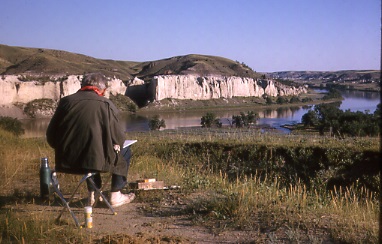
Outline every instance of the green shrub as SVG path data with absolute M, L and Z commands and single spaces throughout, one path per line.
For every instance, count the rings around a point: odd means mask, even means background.
M 341 92 L 333 88 L 330 88 L 328 93 L 321 99 L 325 100 L 334 99 L 342 98 Z
M 276 103 L 279 104 L 284 104 L 289 102 L 287 98 L 279 96 L 276 100 Z
M 216 118 L 216 115 L 213 113 L 207 113 L 201 117 L 201 126 L 207 128 L 216 127 L 220 128 L 222 127 L 222 123 L 220 122 L 219 118 Z
M 271 97 L 267 96 L 266 99 L 266 104 L 269 104 L 267 105 L 273 104 L 273 101 Z
M 313 101 L 313 99 L 311 98 L 303 98 L 301 101 L 305 103 Z
M 317 126 L 319 123 L 318 114 L 312 110 L 309 110 L 307 113 L 302 116 L 301 121 L 304 125 L 305 126 Z
M 232 124 L 233 124 L 238 128 L 244 127 L 245 126 L 249 127 L 252 124 L 257 123 L 255 122 L 259 119 L 259 115 L 253 111 L 248 111 L 246 115 L 244 112 L 240 112 L 240 115 L 235 116 L 232 116 Z
M 373 114 L 365 113 L 359 111 L 355 112 L 348 110 L 344 111 L 340 110 L 336 104 L 322 104 L 315 106 L 314 110 L 310 110 L 302 116 L 302 123 L 306 126 L 312 126 L 319 130 L 321 134 L 329 131 L 331 135 L 336 136 L 350 136 L 354 137 L 359 136 L 378 136 L 380 133 L 380 120 L 379 111 Z
M 302 101 L 296 96 L 292 96 L 289 102 L 292 103 L 298 103 Z
M 160 128 L 166 128 L 166 125 L 164 120 L 162 119 L 160 119 L 159 115 L 154 115 L 149 121 L 148 123 L 150 131 L 151 130 L 160 130 Z

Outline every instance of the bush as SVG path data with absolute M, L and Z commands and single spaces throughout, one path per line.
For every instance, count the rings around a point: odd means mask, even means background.
M 305 126 L 317 126 L 319 123 L 318 115 L 315 111 L 311 110 L 310 109 L 307 113 L 302 116 L 301 121 L 304 125 Z
M 297 103 L 301 102 L 299 98 L 296 96 L 292 96 L 289 102 L 292 103 Z
M 240 112 L 240 115 L 234 116 L 232 116 L 232 124 L 236 124 L 234 125 L 238 128 L 245 126 L 249 127 L 252 124 L 257 123 L 255 122 L 259 119 L 259 115 L 253 111 L 249 111 L 246 115 L 244 112 Z
M 154 115 L 149 121 L 148 123 L 150 131 L 151 130 L 160 130 L 160 128 L 166 128 L 165 121 L 162 119 L 160 119 L 159 115 Z
M 1 128 L 17 136 L 19 136 L 25 133 L 25 131 L 22 127 L 22 123 L 18 120 L 17 119 L 5 116 L 6 117 L 0 116 L 0 128 Z
M 221 128 L 222 127 L 222 123 L 220 122 L 219 118 L 216 118 L 215 114 L 211 113 L 206 113 L 205 115 L 201 117 L 201 126 L 204 127 L 208 128 L 215 127 Z
M 333 88 L 331 88 L 330 90 L 329 88 L 329 92 L 321 99 L 325 100 L 334 99 L 342 98 L 341 92 Z
M 279 96 L 276 101 L 277 104 L 284 104 L 289 102 L 287 98 Z
M 313 99 L 311 98 L 303 98 L 302 101 L 303 102 L 305 103 L 313 101 Z
M 344 111 L 340 110 L 338 106 L 334 104 L 322 104 L 315 106 L 315 110 L 310 110 L 302 116 L 302 123 L 306 126 L 312 126 L 318 129 L 322 135 L 325 132 L 329 131 L 331 135 L 348 136 L 378 136 L 380 133 L 380 119 L 379 112 L 373 114 L 365 113 L 359 111 L 353 112 L 349 110 Z M 379 107 L 381 106 L 378 104 L 377 112 Z
M 271 105 L 269 104 L 273 104 L 273 102 L 272 98 L 268 96 L 267 98 L 266 96 L 266 104 Z

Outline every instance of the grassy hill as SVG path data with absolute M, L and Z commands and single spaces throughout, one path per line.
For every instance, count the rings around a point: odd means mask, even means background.
M 212 56 L 193 54 L 188 55 L 172 57 L 171 58 L 148 62 L 143 62 L 136 66 L 136 70 L 140 70 L 136 75 L 141 78 L 164 74 L 178 74 L 182 75 L 191 74 L 195 74 L 203 76 L 208 75 L 214 75 L 235 76 L 244 77 L 259 78 L 262 74 L 257 73 L 247 66 L 245 64 L 225 58 L 216 56 Z
M 8 75 L 15 74 L 39 74 L 48 75 L 81 74 L 89 72 L 100 71 L 109 76 L 114 76 L 124 79 L 128 79 L 132 77 L 133 70 L 130 68 L 137 63 L 133 62 L 96 59 L 85 55 L 72 53 L 64 51 L 39 48 L 29 48 L 0 45 L 0 73 Z
M 143 79 L 149 79 L 154 75 L 177 74 L 219 75 L 247 77 L 257 78 L 261 75 L 255 72 L 245 64 L 222 57 L 191 54 L 192 55 L 178 56 L 160 60 L 145 62 L 122 61 L 98 59 L 88 56 L 64 51 L 39 48 L 32 48 L 8 46 L 0 44 L 0 74 L 8 75 L 15 74 L 62 75 L 69 74 L 80 74 L 98 71 L 102 72 L 106 75 L 111 77 L 115 76 L 123 80 L 127 80 L 136 77 Z

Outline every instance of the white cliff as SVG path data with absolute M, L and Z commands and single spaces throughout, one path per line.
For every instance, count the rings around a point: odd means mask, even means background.
M 203 77 L 192 75 L 161 75 L 153 78 L 149 86 L 149 92 L 153 95 L 153 99 L 158 101 L 167 98 L 182 99 L 205 100 L 219 98 L 246 97 L 260 97 L 265 94 L 269 96 L 283 96 L 296 95 L 307 92 L 306 87 L 290 87 L 275 83 L 273 80 L 263 80 L 259 81 L 251 78 L 239 77 L 229 77 L 209 76 Z
M 43 99 L 41 98 L 50 99 L 57 101 L 63 97 L 77 92 L 80 88 L 80 82 L 83 76 L 69 75 L 66 79 L 58 81 L 40 82 L 42 81 L 20 81 L 17 76 L 11 75 L 9 76 L 4 76 L 0 78 L 0 106 L 7 106 L 19 103 L 23 103 L 24 104 L 37 99 Z M 125 94 L 127 88 L 121 80 L 113 78 L 109 82 L 109 87 L 105 96 L 108 97 L 110 93 L 114 95 L 119 94 Z
M 279 84 L 272 80 L 255 80 L 250 78 L 240 77 L 209 76 L 183 75 L 163 75 L 159 76 L 155 76 L 149 84 L 137 78 L 127 82 L 127 86 L 119 79 L 110 79 L 108 92 L 104 95 L 107 97 L 111 94 L 115 95 L 120 94 L 132 97 L 136 96 L 145 97 L 152 101 L 157 101 L 168 98 L 177 99 L 183 99 L 204 100 L 221 98 L 244 97 L 260 97 L 265 94 L 269 96 L 289 96 L 307 92 L 306 87 L 291 87 Z M 36 81 L 19 81 L 18 76 L 10 75 L 0 77 L 0 106 L 10 106 L 18 103 L 25 104 L 31 101 L 44 98 L 56 101 L 63 97 L 74 93 L 80 89 L 80 82 L 82 76 L 73 75 L 53 81 L 46 82 Z

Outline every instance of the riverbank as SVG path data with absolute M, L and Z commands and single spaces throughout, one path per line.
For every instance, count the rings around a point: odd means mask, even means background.
M 272 104 L 267 103 L 266 99 L 257 97 L 241 97 L 227 98 L 204 100 L 189 100 L 167 99 L 151 103 L 141 109 L 137 110 L 136 114 L 146 114 L 154 112 L 159 112 L 164 113 L 177 111 L 181 112 L 188 111 L 224 111 L 228 110 L 235 111 L 257 111 L 267 109 L 276 109 L 281 107 L 302 106 L 307 106 L 322 103 L 339 101 L 342 99 L 321 100 L 324 94 L 309 90 L 309 92 L 305 94 L 300 94 L 299 99 L 302 100 L 306 98 L 307 102 L 298 102 L 278 104 L 275 97 Z

